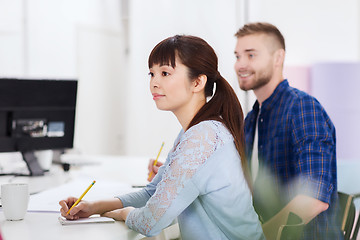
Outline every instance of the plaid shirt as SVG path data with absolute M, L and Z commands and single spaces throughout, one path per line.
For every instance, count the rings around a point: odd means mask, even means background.
M 321 105 L 317 100 L 306 93 L 289 86 L 288 81 L 284 80 L 277 87 L 271 96 L 262 103 L 260 114 L 258 101 L 256 101 L 251 112 L 246 116 L 245 123 L 246 150 L 248 159 L 251 159 L 256 123 L 258 118 L 258 143 L 259 171 L 254 184 L 254 206 L 262 220 L 266 221 L 273 216 L 298 194 L 307 195 L 329 204 L 329 208 L 320 214 L 307 224 L 304 231 L 303 239 L 343 239 L 336 216 L 338 210 L 337 199 L 336 146 L 335 128 L 327 114 Z

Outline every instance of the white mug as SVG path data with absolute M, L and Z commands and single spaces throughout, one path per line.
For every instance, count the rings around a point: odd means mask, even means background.
M 51 167 L 51 166 L 53 159 L 53 151 L 51 150 L 38 150 L 40 151 L 35 151 L 34 153 L 40 166 L 44 171 L 48 171 Z
M 5 184 L 1 185 L 1 202 L 4 214 L 7 220 L 22 220 L 24 217 L 27 211 L 29 199 L 29 191 L 28 184 L 24 183 L 11 183 L 9 184 Z

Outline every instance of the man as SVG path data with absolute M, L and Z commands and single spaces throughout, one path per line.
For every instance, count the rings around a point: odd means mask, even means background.
M 280 224 L 285 224 L 289 212 L 293 212 L 302 218 L 306 224 L 303 235 L 303 239 L 343 239 L 336 217 L 337 209 L 337 185 L 335 128 L 326 112 L 317 100 L 308 94 L 289 86 L 288 81 L 284 80 L 282 72 L 285 55 L 285 41 L 279 30 L 273 25 L 266 23 L 252 23 L 244 25 L 236 34 L 237 42 L 235 50 L 236 62 L 234 67 L 238 77 L 240 88 L 245 91 L 253 90 L 257 99 L 252 109 L 247 116 L 245 122 L 246 150 L 253 180 L 253 195 L 254 206 L 263 222 L 263 229 L 267 239 L 275 239 Z

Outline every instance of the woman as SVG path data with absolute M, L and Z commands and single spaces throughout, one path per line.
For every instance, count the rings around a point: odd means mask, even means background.
M 154 101 L 159 109 L 173 112 L 182 126 L 181 131 L 168 155 L 166 162 L 159 170 L 155 178 L 143 189 L 138 192 L 128 194 L 111 200 L 94 202 L 81 202 L 66 216 L 68 210 L 77 199 L 71 198 L 60 201 L 61 209 L 61 214 L 69 219 L 76 219 L 94 214 L 99 214 L 119 220 L 124 220 L 129 227 L 147 236 L 154 236 L 170 225 L 177 217 L 182 239 L 263 239 L 262 229 L 252 205 L 251 193 L 248 186 L 247 168 L 244 151 L 243 116 L 241 106 L 232 88 L 217 70 L 218 62 L 215 52 L 203 39 L 192 36 L 177 35 L 166 39 L 156 45 L 149 56 L 150 82 L 150 88 Z

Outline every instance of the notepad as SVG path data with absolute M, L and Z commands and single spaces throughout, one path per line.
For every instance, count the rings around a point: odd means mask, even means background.
M 97 223 L 114 223 L 115 221 L 114 219 L 106 217 L 96 216 L 92 216 L 88 218 L 82 218 L 75 220 L 68 220 L 65 218 L 61 216 L 59 216 L 58 221 L 63 225 L 71 225 L 80 224 Z

